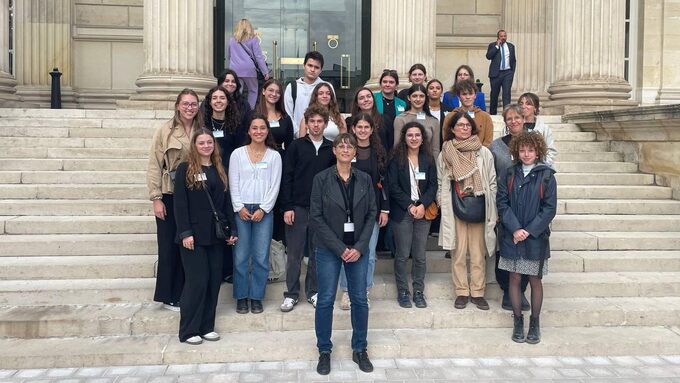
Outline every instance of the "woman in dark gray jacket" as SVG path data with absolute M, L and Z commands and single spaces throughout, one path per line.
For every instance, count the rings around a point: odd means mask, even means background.
M 310 204 L 310 227 L 313 231 L 313 244 L 317 262 L 318 298 L 315 316 L 315 327 L 318 347 L 320 354 L 317 372 L 322 375 L 330 373 L 330 355 L 332 348 L 331 335 L 332 331 L 333 309 L 341 266 L 344 266 L 351 304 L 351 321 L 353 329 L 352 341 L 353 359 L 365 373 L 374 370 L 366 352 L 367 346 L 368 308 L 366 293 L 369 251 L 369 241 L 372 233 L 377 212 L 371 177 L 367 174 L 350 166 L 357 150 L 357 140 L 348 133 L 340 133 L 333 142 L 333 151 L 338 163 L 314 176 Z

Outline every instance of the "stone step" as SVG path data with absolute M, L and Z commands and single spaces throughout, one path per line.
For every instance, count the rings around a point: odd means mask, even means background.
M 541 115 L 540 118 L 544 123 L 549 124 L 552 126 L 552 124 L 562 124 L 562 116 L 560 115 Z M 491 115 L 491 118 L 495 125 L 496 124 L 504 124 L 504 122 L 502 114 L 499 114 L 495 115 Z
M 179 326 L 179 314 L 161 308 L 157 303 L 138 304 L 23 306 L 12 306 L 0 307 L 0 338 L 19 338 L 24 339 L 64 337 L 175 335 Z M 672 326 L 676 324 L 676 315 L 680 307 L 680 298 L 676 297 L 661 298 L 545 298 L 541 313 L 541 326 L 550 328 L 579 327 L 593 327 Z M 502 309 L 498 300 L 489 300 L 490 310 L 482 313 L 471 304 L 463 310 L 455 310 L 451 299 L 428 299 L 428 307 L 424 309 L 404 309 L 398 306 L 396 299 L 372 299 L 370 303 L 369 324 L 370 331 L 389 329 L 450 329 L 463 328 L 474 329 L 483 328 L 490 329 L 511 327 L 510 312 Z M 216 329 L 221 332 L 228 329 L 230 333 L 246 333 L 303 331 L 314 328 L 314 308 L 306 302 L 300 302 L 291 313 L 282 313 L 279 309 L 280 302 L 268 301 L 264 303 L 264 312 L 259 315 L 243 315 L 235 313 L 235 304 L 230 297 L 222 297 L 218 305 L 216 319 Z M 342 311 L 336 303 L 333 321 L 333 330 L 350 330 L 349 311 Z
M 609 144 L 606 142 L 587 142 L 565 141 L 559 141 L 555 143 L 556 150 L 558 151 L 558 157 L 560 152 L 609 152 Z
M 680 201 L 673 200 L 643 199 L 614 199 L 606 201 L 595 199 L 564 199 L 558 201 L 558 207 L 559 213 L 568 214 L 609 214 L 632 215 L 640 214 L 651 215 L 676 215 L 680 214 Z
M 148 199 L 148 192 L 146 186 L 141 184 L 38 184 L 16 185 L 11 184 L 5 185 L 0 184 L 0 198 L 5 199 L 72 199 L 76 200 L 81 199 Z
M 96 256 L 87 256 L 17 257 L 0 257 L 0 280 L 28 280 L 51 279 L 95 279 L 132 278 L 153 278 L 155 274 L 155 263 L 157 259 L 157 255 L 128 255 Z
M 569 255 L 578 259 L 582 262 L 584 272 L 644 272 L 667 271 L 680 271 L 680 251 L 676 250 L 666 251 L 642 251 L 638 250 L 620 251 L 568 251 Z M 555 257 L 555 260 L 561 259 L 566 261 L 569 257 L 559 254 Z M 555 263 L 551 257 L 551 263 L 561 266 L 567 262 Z
M 555 165 L 556 171 L 559 173 L 635 173 L 639 170 L 635 163 L 623 162 L 568 162 L 559 158 L 560 156 L 558 153 L 558 159 Z
M 103 158 L 124 159 L 148 159 L 149 153 L 149 148 L 142 149 L 124 148 L 82 148 L 48 148 L 46 157 L 50 158 L 71 159 L 81 158 L 84 159 L 99 159 Z
M 96 138 L 141 138 L 150 145 L 150 140 L 153 136 L 155 129 L 165 121 L 162 122 L 143 120 L 143 123 L 139 123 L 135 127 L 117 126 L 116 124 L 123 121 L 118 120 L 114 120 L 115 125 L 110 127 L 106 126 L 99 128 L 69 128 L 69 137 Z M 103 125 L 109 125 L 109 120 L 105 120 Z
M 74 304 L 140 303 L 149 301 L 153 295 L 155 278 L 117 278 L 115 279 L 81 279 L 59 280 L 54 279 L 28 280 L 0 280 L 0 305 L 17 305 L 28 306 L 39 305 Z M 557 298 L 593 297 L 680 297 L 680 272 L 609 272 L 565 273 L 553 272 L 544 277 L 544 286 L 545 296 Z M 429 273 L 426 278 L 425 294 L 434 299 L 455 299 L 450 273 Z M 396 287 L 393 274 L 375 274 L 371 297 L 375 299 L 393 299 L 396 295 Z M 272 283 L 267 286 L 265 300 L 280 302 L 286 289 L 285 283 Z M 498 299 L 503 293 L 492 283 L 488 283 L 485 296 L 490 299 Z M 232 285 L 224 284 L 221 293 L 226 297 L 232 297 Z
M 39 148 L 85 148 L 85 138 L 47 138 L 25 137 L 3 137 L 0 141 L 0 147 L 7 147 L 11 148 L 16 147 Z
M 6 138 L 7 137 L 36 137 L 41 138 L 50 137 L 69 138 L 69 128 L 65 127 L 57 127 L 53 126 L 49 128 L 39 128 L 27 126 L 9 126 L 3 125 L 0 121 L 0 137 Z
M 4 232 L 7 234 L 110 234 L 156 234 L 155 220 L 153 216 L 22 216 L 5 220 Z M 150 203 L 146 208 L 150 208 Z
M 46 159 L 24 158 L 4 158 L 0 163 L 0 171 L 54 171 L 63 169 L 63 161 L 60 159 Z
M 566 173 L 558 172 L 555 175 L 559 187 L 565 185 L 654 185 L 655 179 L 654 175 L 650 174 L 636 173 Z
M 672 197 L 672 189 L 669 187 L 664 187 L 652 185 L 582 185 L 559 185 L 557 189 L 558 198 L 563 199 L 609 199 L 607 200 L 636 198 L 643 199 L 668 199 Z
M 137 365 L 266 361 L 289 361 L 293 359 L 306 366 L 312 379 L 319 377 L 314 371 L 318 354 L 314 329 L 296 331 L 272 332 L 222 332 L 223 340 L 218 342 L 206 342 L 198 347 L 180 343 L 175 335 L 115 336 L 83 338 L 21 339 L 14 338 L 0 339 L 0 368 L 52 368 L 59 367 Z M 368 329 L 368 351 L 372 359 L 395 358 L 453 358 L 506 357 L 510 355 L 519 357 L 540 356 L 578 356 L 601 355 L 603 345 L 607 346 L 607 355 L 672 355 L 680 353 L 680 335 L 671 328 L 642 326 L 613 327 L 543 327 L 541 344 L 533 346 L 515 343 L 510 339 L 510 328 L 398 329 Z M 333 361 L 351 358 L 351 330 L 333 331 Z M 509 315 L 506 320 L 511 324 Z
M 0 151 L 0 158 L 17 158 L 34 159 L 47 158 L 48 148 L 21 147 L 3 147 Z
M 559 152 L 557 158 L 557 163 L 564 162 L 618 162 L 623 160 L 622 154 L 615 152 L 601 151 L 603 152 L 593 152 L 589 153 L 585 152 Z
M 100 159 L 89 158 L 85 159 L 63 159 L 63 169 L 70 171 L 142 171 L 146 172 L 148 164 L 148 158 L 128 159 Z
M 41 130 L 40 128 L 56 129 L 67 127 L 101 127 L 102 123 L 102 119 L 74 118 L 44 118 L 40 116 L 27 116 L 24 118 L 16 118 L 8 117 L 0 119 L 0 127 L 31 127 L 36 129 L 34 130 Z
M 17 118 L 22 118 L 22 121 L 30 121 L 37 118 L 46 119 L 60 119 L 68 121 L 86 118 L 97 119 L 123 119 L 127 118 L 142 119 L 168 119 L 172 118 L 174 112 L 171 110 L 125 110 L 127 109 L 111 110 L 83 109 L 32 109 L 2 108 L 0 111 L 0 117 Z M 554 118 L 550 116 L 544 116 L 547 118 Z
M 611 231 L 622 232 L 620 231 L 643 232 L 649 231 L 654 232 L 675 232 L 680 234 L 680 215 L 584 215 L 569 214 L 565 215 L 557 215 L 552 223 L 552 229 L 554 232 L 565 231 L 599 231 L 597 232 Z M 5 225 L 8 227 L 12 220 Z
M 146 184 L 146 171 L 138 171 L 10 171 L 0 171 L 0 180 L 4 176 L 15 175 L 19 175 L 20 183 L 25 184 L 124 184 Z
M 6 235 L 0 236 L 0 246 L 4 250 L 0 256 L 29 256 L 76 255 L 98 255 L 157 254 L 156 234 L 46 234 L 48 235 Z
M 151 204 L 147 199 L 141 200 L 88 199 L 72 200 L 42 200 L 20 199 L 0 199 L 0 216 L 22 215 L 41 216 L 61 216 L 65 215 L 80 216 L 95 215 L 99 216 L 104 215 L 138 216 L 145 215 L 153 215 Z

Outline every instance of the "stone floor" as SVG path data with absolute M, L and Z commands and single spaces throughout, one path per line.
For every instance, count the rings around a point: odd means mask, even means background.
M 415 359 L 374 359 L 375 372 L 368 374 L 361 372 L 350 359 L 333 360 L 331 375 L 321 376 L 315 372 L 315 361 L 302 361 L 206 364 L 133 366 L 9 370 L 0 370 L 0 383 L 39 382 L 80 383 L 153 383 L 252 382 L 468 382 L 607 382 L 615 383 L 632 382 L 680 382 L 680 355 L 671 356 L 561 357 L 503 358 Z

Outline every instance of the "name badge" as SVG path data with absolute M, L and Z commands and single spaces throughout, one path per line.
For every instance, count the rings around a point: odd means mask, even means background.
M 263 161 L 261 161 L 256 163 L 256 168 L 259 169 L 267 169 L 268 167 L 268 163 Z
M 205 173 L 199 173 L 201 174 L 196 174 L 195 177 L 196 181 L 206 181 L 207 179 L 207 177 Z
M 416 180 L 426 180 L 426 173 L 424 172 L 416 172 L 415 175 Z
M 474 118 L 475 114 L 474 112 L 470 111 L 467 112 L 467 113 L 469 117 Z
M 344 232 L 347 233 L 354 232 L 354 223 L 352 222 L 347 222 L 345 223 L 344 224 Z
M 400 112 L 404 112 L 405 108 L 404 106 L 400 105 L 398 106 L 397 107 L 397 111 Z
M 351 161 L 353 163 L 355 163 L 357 161 L 356 157 L 353 157 Z
M 213 131 L 213 136 L 216 138 L 223 138 L 224 136 L 224 132 L 221 130 L 217 130 Z
M 280 127 L 280 125 L 279 120 L 270 120 L 269 122 L 270 128 L 279 127 Z
M 416 119 L 419 120 L 425 120 L 426 118 L 426 114 L 423 112 L 418 112 L 416 115 Z

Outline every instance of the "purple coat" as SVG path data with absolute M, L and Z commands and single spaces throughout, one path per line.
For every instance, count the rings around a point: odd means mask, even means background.
M 229 68 L 235 71 L 239 77 L 257 77 L 255 67 L 251 58 L 251 56 L 255 58 L 259 67 L 263 74 L 268 74 L 269 72 L 257 38 L 257 36 L 244 41 L 242 47 L 234 37 L 231 37 L 229 41 L 229 55 L 230 59 L 229 64 Z

